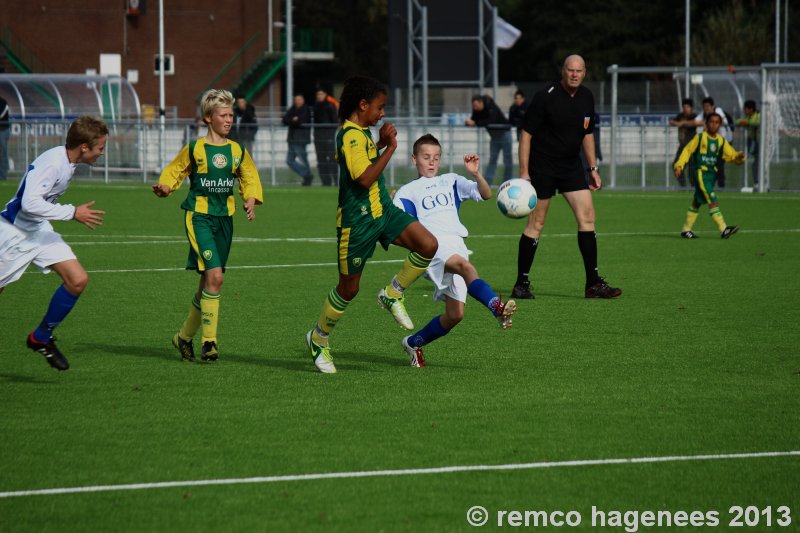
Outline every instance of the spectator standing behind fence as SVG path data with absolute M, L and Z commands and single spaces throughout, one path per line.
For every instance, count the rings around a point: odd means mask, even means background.
M 693 121 L 686 121 L 675 124 L 681 126 L 691 126 L 695 127 L 697 133 L 703 133 L 708 117 L 713 113 L 718 114 L 722 120 L 722 124 L 718 132 L 726 141 L 731 142 L 732 138 L 732 129 L 729 122 L 727 113 L 720 107 L 715 105 L 713 97 L 707 97 L 702 100 L 702 112 L 696 115 Z M 716 182 L 720 188 L 724 188 L 726 183 L 725 168 L 725 160 L 721 160 L 717 169 Z
M 320 87 L 316 92 L 316 99 L 313 109 L 314 135 L 314 142 L 317 158 L 318 170 L 323 187 L 337 184 L 338 167 L 335 158 L 335 138 L 338 125 L 337 108 L 329 99 L 327 92 Z
M 741 127 L 746 128 L 747 134 L 747 152 L 752 162 L 752 173 L 753 185 L 757 186 L 759 179 L 759 170 L 758 166 L 759 156 L 760 113 L 756 108 L 756 104 L 754 100 L 748 100 L 744 102 L 743 111 L 744 117 L 740 118 L 737 123 Z
M 10 110 L 6 100 L 0 96 L 0 180 L 6 180 L 8 171 L 8 150 L 7 148 L 10 131 L 9 130 L 9 118 Z
M 485 127 L 490 136 L 490 157 L 485 178 L 488 183 L 492 185 L 500 150 L 503 152 L 504 174 L 504 181 L 511 179 L 513 170 L 512 153 L 512 138 L 510 130 L 511 124 L 491 97 L 480 95 L 473 95 L 472 101 L 473 112 L 470 118 L 465 121 L 466 125 L 472 127 Z
M 243 97 L 239 95 L 236 99 L 236 105 L 234 110 L 235 118 L 235 125 L 233 139 L 239 142 L 245 148 L 252 158 L 254 157 L 253 144 L 258 128 L 257 120 L 254 106 L 247 102 L 247 100 Z
M 313 178 L 307 157 L 306 145 L 310 143 L 311 125 L 311 110 L 306 104 L 302 94 L 296 94 L 294 98 L 294 104 L 286 113 L 283 118 L 283 123 L 288 126 L 287 140 L 288 144 L 287 158 L 286 162 L 293 171 L 302 177 L 302 186 L 310 186 Z
M 509 109 L 509 121 L 512 126 L 516 128 L 517 136 L 517 140 L 519 140 L 520 135 L 523 123 L 523 119 L 526 111 L 527 111 L 529 104 L 526 100 L 524 92 L 521 90 L 517 90 L 514 95 L 514 102 Z
M 682 101 L 682 111 L 670 120 L 670 125 L 678 127 L 678 139 L 679 145 L 673 161 L 673 166 L 678 159 L 685 146 L 693 139 L 696 134 L 695 126 L 687 124 L 694 121 L 695 113 L 693 107 L 693 99 L 687 98 Z M 692 162 L 690 161 L 677 178 L 681 187 L 687 187 L 687 176 L 689 177 L 688 184 L 694 183 L 694 176 L 692 168 Z

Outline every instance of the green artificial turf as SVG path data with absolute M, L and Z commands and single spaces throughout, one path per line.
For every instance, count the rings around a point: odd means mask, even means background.
M 326 294 L 337 282 L 335 235 L 336 190 L 319 188 L 268 188 L 254 223 L 237 212 L 233 247 L 222 293 L 219 333 L 220 362 L 185 364 L 169 342 L 187 313 L 198 276 L 183 270 L 187 251 L 180 208 L 184 190 L 167 200 L 155 198 L 146 185 L 75 184 L 61 200 L 67 204 L 95 200 L 107 213 L 104 226 L 93 232 L 75 223 L 54 223 L 90 273 L 89 286 L 56 334 L 72 368 L 59 374 L 25 346 L 25 335 L 37 325 L 60 279 L 31 270 L 0 296 L 0 493 L 58 488 L 449 467 L 800 451 L 800 280 L 800 195 L 719 193 L 726 222 L 742 226 L 740 233 L 723 242 L 704 208 L 695 227 L 699 240 L 678 238 L 691 193 L 595 192 L 600 272 L 624 294 L 614 301 L 583 299 L 583 271 L 571 211 L 556 197 L 536 257 L 533 281 L 536 300 L 519 302 L 513 328 L 504 332 L 476 300 L 468 300 L 464 322 L 425 350 L 427 368 L 411 369 L 399 342 L 405 334 L 374 298 L 400 266 L 404 250 L 378 248 L 361 281 L 361 290 L 330 338 L 338 374 L 320 375 L 305 350 L 304 335 L 315 323 Z M 685 526 L 676 531 L 727 529 L 733 505 L 772 508 L 774 530 L 792 530 L 800 517 L 800 455 L 640 463 L 566 465 L 537 468 L 291 480 L 0 497 L 0 530 L 10 531 L 466 531 L 466 511 L 477 504 L 490 511 L 489 527 L 496 528 L 498 510 L 578 511 L 584 530 L 625 531 L 625 527 L 592 525 L 592 505 L 603 511 L 717 511 L 720 525 Z M 507 298 L 515 278 L 518 237 L 525 223 L 502 218 L 492 202 L 461 206 L 474 266 L 494 289 Z M 407 307 L 418 328 L 444 309 L 432 299 L 432 285 L 422 279 L 407 292 Z M 793 522 L 787 529 L 775 525 L 778 506 L 789 506 Z M 2 202 L 11 197 L 17 184 L 0 183 Z M 766 530 L 765 513 L 757 526 L 737 528 L 742 531 Z

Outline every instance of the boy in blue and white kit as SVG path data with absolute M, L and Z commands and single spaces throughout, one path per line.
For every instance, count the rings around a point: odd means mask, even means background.
M 65 145 L 49 149 L 34 160 L 27 169 L 14 196 L 0 213 L 0 291 L 21 277 L 29 265 L 33 264 L 44 272 L 54 271 L 64 280 L 52 297 L 45 315 L 38 327 L 27 336 L 27 347 L 44 356 L 49 365 L 61 371 L 69 369 L 68 361 L 57 347 L 52 336 L 53 329 L 61 323 L 73 308 L 88 283 L 88 275 L 70 248 L 53 228 L 49 221 L 76 221 L 92 229 L 102 224 L 104 211 L 93 209 L 94 201 L 78 206 L 57 203 L 65 192 L 79 163 L 91 165 L 104 154 L 108 133 L 107 125 L 101 120 L 87 116 L 74 120 L 67 133 Z
M 504 303 L 485 281 L 480 278 L 476 269 L 468 260 L 468 253 L 464 240 L 469 232 L 459 219 L 458 210 L 462 202 L 468 200 L 481 201 L 491 198 L 492 190 L 480 172 L 480 159 L 475 153 L 464 156 L 466 170 L 476 178 L 475 182 L 454 173 L 438 175 L 441 156 L 441 144 L 432 134 L 425 134 L 414 143 L 412 161 L 417 168 L 420 177 L 400 188 L 394 195 L 394 203 L 413 216 L 438 239 L 439 247 L 425 274 L 435 285 L 434 300 L 445 301 L 445 313 L 432 319 L 425 327 L 402 340 L 402 345 L 409 356 L 412 367 L 424 367 L 423 346 L 445 335 L 462 320 L 467 294 L 485 305 L 496 318 L 503 329 L 511 327 L 516 304 L 512 299 Z

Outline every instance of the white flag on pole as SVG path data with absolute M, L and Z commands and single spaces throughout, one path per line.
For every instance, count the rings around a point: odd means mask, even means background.
M 511 49 L 521 35 L 521 31 L 501 18 L 497 16 L 497 23 L 495 29 L 495 38 L 496 44 L 499 49 Z

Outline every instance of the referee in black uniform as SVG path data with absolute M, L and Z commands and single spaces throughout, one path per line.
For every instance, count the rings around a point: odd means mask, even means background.
M 551 200 L 556 192 L 560 192 L 572 209 L 578 225 L 578 245 L 583 259 L 586 275 L 585 298 L 614 298 L 621 295 L 621 289 L 611 287 L 599 276 L 597 268 L 597 247 L 595 229 L 595 215 L 591 192 L 601 188 L 601 178 L 598 172 L 593 132 L 595 116 L 594 101 L 591 91 L 581 85 L 586 75 L 585 63 L 582 57 L 573 54 L 564 61 L 561 80 L 553 83 L 536 93 L 525 115 L 519 142 L 520 178 L 530 179 L 537 192 L 538 200 L 519 242 L 518 263 L 518 276 L 511 296 L 518 299 L 533 299 L 529 276 Z M 579 157 L 582 147 L 589 169 L 589 184 Z

